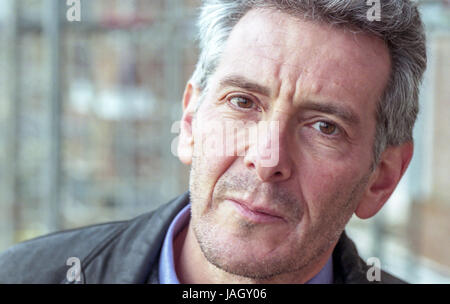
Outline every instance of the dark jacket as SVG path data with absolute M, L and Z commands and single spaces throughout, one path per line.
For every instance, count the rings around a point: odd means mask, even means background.
M 165 235 L 172 220 L 176 215 L 190 200 L 187 192 L 177 198 L 155 210 L 128 221 L 114 222 L 55 233 L 18 244 L 14 246 L 0 255 L 0 283 L 69 283 L 66 277 L 68 270 L 72 267 L 65 264 L 70 257 L 77 257 L 81 262 L 81 280 L 77 283 L 159 283 L 158 276 L 158 264 L 160 252 Z M 333 253 L 334 273 L 335 283 L 369 283 L 366 278 L 368 267 L 359 256 L 353 242 L 348 238 L 344 231 Z M 398 279 L 382 271 L 381 276 L 381 283 L 404 283 Z

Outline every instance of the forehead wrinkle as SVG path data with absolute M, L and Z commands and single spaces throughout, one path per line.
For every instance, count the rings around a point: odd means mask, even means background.
M 254 56 L 264 60 L 262 65 L 259 61 L 257 70 L 261 71 L 260 75 L 260 79 L 268 78 L 272 91 L 271 97 L 276 98 L 282 96 L 290 100 L 293 100 L 296 90 L 297 77 L 303 78 L 304 72 L 308 72 L 308 68 L 306 68 L 300 63 L 294 63 L 297 58 L 285 58 L 285 54 L 281 53 L 275 55 L 279 58 L 274 58 L 273 54 L 269 55 L 266 51 L 260 52 L 262 50 L 253 46 L 250 50 L 254 55 Z M 293 51 L 297 50 L 297 48 L 292 47 Z M 290 54 L 289 50 L 286 54 Z

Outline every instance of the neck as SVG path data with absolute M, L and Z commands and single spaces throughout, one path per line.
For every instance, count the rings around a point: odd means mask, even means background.
M 298 271 L 289 273 L 282 274 L 263 280 L 257 280 L 239 276 L 226 272 L 212 264 L 206 259 L 202 252 L 194 233 L 191 223 L 176 236 L 174 243 L 174 255 L 176 272 L 181 284 L 231 284 L 235 283 L 242 284 L 297 284 L 302 284 L 308 281 L 318 274 L 325 265 L 332 254 L 335 244 L 323 254 L 318 257 L 310 264 Z

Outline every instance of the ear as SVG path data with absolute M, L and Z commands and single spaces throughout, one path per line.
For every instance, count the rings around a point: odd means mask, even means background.
M 394 191 L 407 168 L 411 160 L 413 153 L 413 142 L 408 142 L 401 145 L 388 147 L 383 153 L 378 166 L 371 176 L 365 192 L 355 212 L 358 217 L 362 219 L 366 219 L 375 215 L 382 207 Z
M 177 153 L 178 151 L 178 156 L 181 162 L 187 165 L 191 165 L 192 160 L 194 139 L 193 138 L 192 126 L 193 120 L 195 113 L 197 102 L 199 102 L 200 90 L 194 86 L 190 81 L 186 86 L 182 101 L 183 113 L 181 123 L 181 127 L 179 139 Z

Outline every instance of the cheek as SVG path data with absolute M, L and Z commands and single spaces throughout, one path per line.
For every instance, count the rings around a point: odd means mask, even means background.
M 364 172 L 360 168 L 355 160 L 350 159 L 346 161 L 335 162 L 322 159 L 309 158 L 308 160 L 305 159 L 300 167 L 300 182 L 305 202 L 311 221 L 316 223 L 325 220 L 331 220 L 332 214 L 338 214 L 342 211 L 347 208 L 346 204 L 349 200 L 351 191 L 358 182 Z
M 191 182 L 195 184 L 196 189 L 200 190 L 203 195 L 208 195 L 208 200 L 210 199 L 215 186 L 217 182 L 220 178 L 228 169 L 232 165 L 236 159 L 235 153 L 231 153 L 225 149 L 226 145 L 225 137 L 227 136 L 220 116 L 212 111 L 205 111 L 201 113 L 199 111 L 198 122 L 195 123 L 193 132 L 194 142 L 193 160 L 192 165 Z

